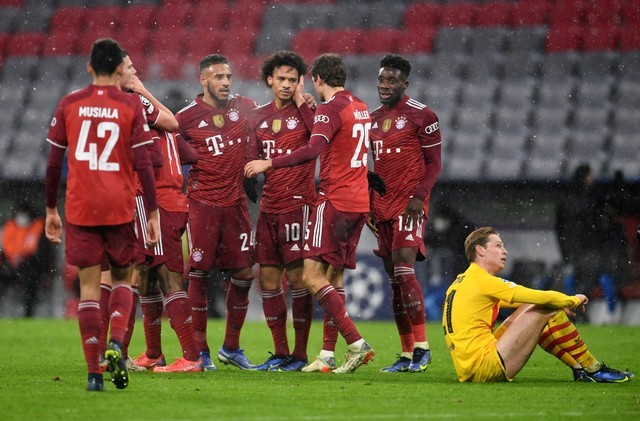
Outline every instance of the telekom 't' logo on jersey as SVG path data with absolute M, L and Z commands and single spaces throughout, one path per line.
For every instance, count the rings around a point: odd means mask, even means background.
M 222 141 L 222 137 L 221 135 L 217 135 L 215 136 L 209 137 L 205 139 L 207 147 L 210 152 L 213 152 L 212 156 L 217 156 L 222 154 L 221 148 L 225 146 L 224 145 Z
M 379 155 L 381 150 L 383 146 L 383 141 L 381 140 L 375 140 L 374 142 L 373 140 L 374 150 L 375 160 L 379 160 Z
M 263 140 L 262 143 L 263 145 L 264 159 L 271 159 L 271 156 L 275 149 L 275 140 Z

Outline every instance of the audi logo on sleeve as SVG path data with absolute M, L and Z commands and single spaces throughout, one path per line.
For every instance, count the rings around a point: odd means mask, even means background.
M 436 122 L 430 125 L 425 128 L 425 133 L 430 134 L 438 130 L 439 128 L 439 122 Z
M 317 123 L 329 123 L 329 117 L 326 115 L 316 115 L 314 118 L 314 124 Z

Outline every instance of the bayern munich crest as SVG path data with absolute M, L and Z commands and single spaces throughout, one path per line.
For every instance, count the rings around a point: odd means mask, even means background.
M 234 122 L 238 121 L 240 116 L 238 110 L 234 109 L 230 109 L 232 110 L 229 110 L 228 115 L 229 119 Z
M 286 125 L 289 130 L 293 130 L 297 127 L 298 123 L 298 122 L 297 118 L 293 117 L 287 118 Z
M 396 120 L 396 129 L 400 130 L 404 128 L 406 125 L 407 121 L 406 117 L 402 116 L 403 117 L 398 117 Z
M 193 249 L 191 256 L 195 262 L 199 262 L 201 261 L 203 257 L 203 253 L 201 249 L 196 249 Z

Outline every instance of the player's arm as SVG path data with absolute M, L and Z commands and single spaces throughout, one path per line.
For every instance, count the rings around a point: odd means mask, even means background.
M 260 148 L 260 143 L 256 131 L 257 126 L 255 114 L 252 114 L 249 118 L 247 129 L 247 142 L 245 146 L 245 165 L 252 161 L 261 162 L 263 161 L 255 161 L 260 159 L 262 155 L 262 152 Z M 243 187 L 246 195 L 253 203 L 257 203 L 258 195 L 257 179 L 254 177 L 245 176 L 243 179 Z
M 134 75 L 132 81 L 133 91 L 143 96 L 155 107 L 160 111 L 157 119 L 153 124 L 154 127 L 170 132 L 174 132 L 178 130 L 178 122 L 174 114 L 165 106 L 151 94 L 151 93 L 144 85 L 136 75 Z
M 162 149 L 160 145 L 160 138 L 158 134 L 152 129 L 152 143 L 149 144 L 147 148 L 152 165 L 154 168 L 158 168 L 163 167 L 164 163 L 164 155 Z
M 62 224 L 57 207 L 57 198 L 63 161 L 65 152 L 65 148 L 52 144 L 50 149 L 45 176 L 46 215 L 45 224 L 45 233 L 47 238 L 54 243 L 61 243 Z
M 246 164 L 245 169 L 245 177 L 255 177 L 259 174 L 274 168 L 291 167 L 315 160 L 320 154 L 327 143 L 325 138 L 321 136 L 312 136 L 310 141 L 306 146 L 302 147 L 287 155 L 282 155 L 270 160 L 255 160 Z
M 314 97 L 308 93 L 304 93 L 304 78 L 305 77 L 301 76 L 298 84 L 295 91 L 294 96 L 294 101 L 300 113 L 306 128 L 310 133 L 313 129 L 314 119 L 314 110 L 316 106 L 316 102 Z
M 572 309 L 588 303 L 587 297 L 581 294 L 569 296 L 560 292 L 548 290 L 545 291 L 532 289 L 522 286 L 518 286 L 514 292 L 511 303 L 527 303 L 541 305 L 551 308 L 556 309 L 570 308 Z
M 175 133 L 173 136 L 175 138 L 182 166 L 183 165 L 192 165 L 197 163 L 199 157 L 197 152 L 194 147 L 189 144 L 184 140 L 183 136 L 179 133 Z
M 407 205 L 405 211 L 405 216 L 408 221 L 419 218 L 422 214 L 424 209 L 424 202 L 427 196 L 435 184 L 441 172 L 441 136 L 437 117 L 430 111 L 431 118 L 427 118 L 424 124 L 420 127 L 418 136 L 426 166 L 426 170 L 422 178 L 414 190 L 412 196 Z

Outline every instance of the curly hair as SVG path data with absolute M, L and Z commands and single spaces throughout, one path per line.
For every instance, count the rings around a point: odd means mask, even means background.
M 263 62 L 261 69 L 261 76 L 263 81 L 268 85 L 268 78 L 272 76 L 275 69 L 282 66 L 290 66 L 298 71 L 298 77 L 302 76 L 308 72 L 308 66 L 302 57 L 296 53 L 291 51 L 283 50 L 274 53 Z
M 399 55 L 395 54 L 386 54 L 380 61 L 380 67 L 389 67 L 400 70 L 402 74 L 404 74 L 405 78 L 409 77 L 411 70 L 411 65 L 409 61 L 405 58 Z

